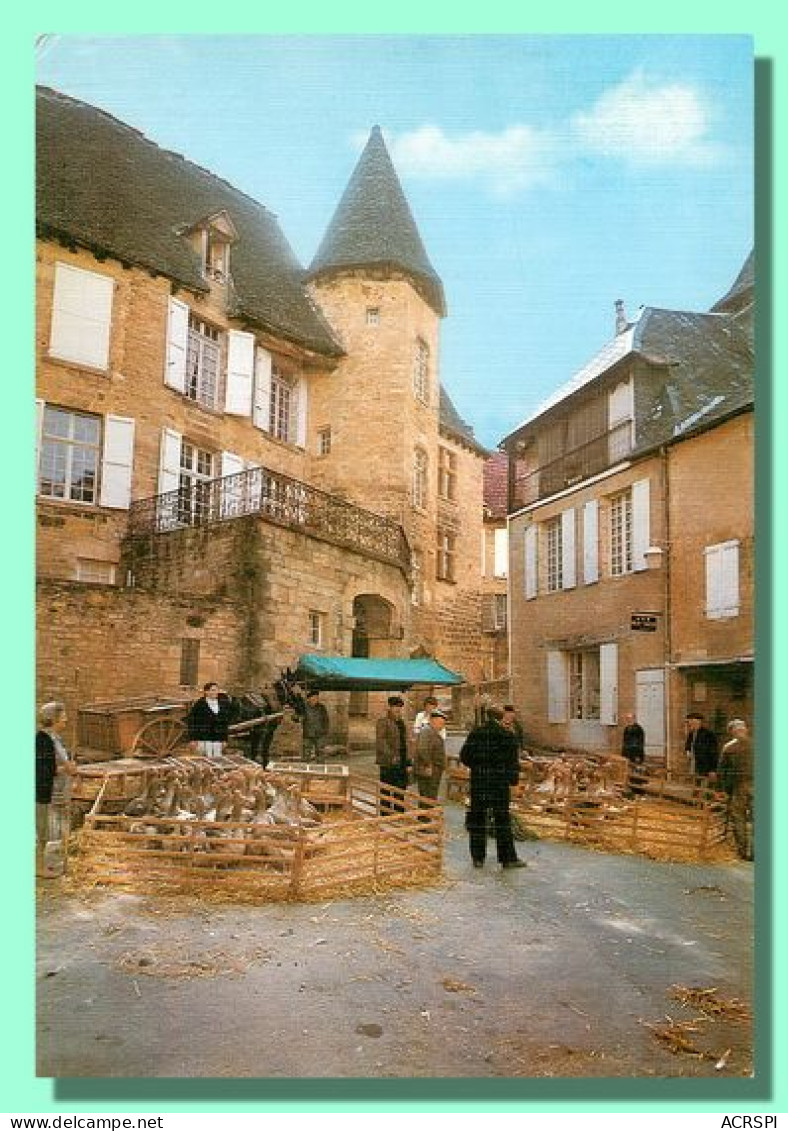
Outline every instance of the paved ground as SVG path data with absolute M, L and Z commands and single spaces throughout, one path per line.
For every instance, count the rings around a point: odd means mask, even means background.
M 669 997 L 671 986 L 715 988 L 722 998 L 749 1000 L 751 991 L 752 865 L 687 866 L 605 854 L 542 840 L 518 845 L 530 867 L 504 873 L 491 861 L 481 871 L 471 869 L 460 807 L 449 804 L 446 881 L 436 888 L 323 904 L 214 907 L 114 893 L 65 896 L 56 884 L 41 884 L 38 956 L 38 1074 L 46 1076 L 273 1077 L 741 1076 L 751 1073 L 750 1027 L 727 1017 L 701 1020 L 685 1037 L 707 1056 L 670 1052 L 648 1026 L 701 1017 Z M 714 1066 L 726 1051 L 724 1068 Z

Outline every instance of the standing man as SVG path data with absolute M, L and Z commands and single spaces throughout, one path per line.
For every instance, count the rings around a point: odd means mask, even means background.
M 475 867 L 482 868 L 486 855 L 487 821 L 488 809 L 492 814 L 495 831 L 498 861 L 504 869 L 526 867 L 526 862 L 518 859 L 515 848 L 509 808 L 510 800 L 510 787 L 519 781 L 519 756 L 516 736 L 502 725 L 503 711 L 491 705 L 487 709 L 485 722 L 471 731 L 460 753 L 460 761 L 470 769 L 470 806 L 467 818 L 470 852 Z
M 229 726 L 233 719 L 233 705 L 230 696 L 220 690 L 217 682 L 209 682 L 204 685 L 202 696 L 195 700 L 188 713 L 186 720 L 189 740 L 193 749 L 203 756 L 210 758 L 217 758 L 221 756 L 224 743 L 227 741 Z
M 328 712 L 325 706 L 319 699 L 319 692 L 315 689 L 307 691 L 303 720 L 303 756 L 305 761 L 321 761 L 323 756 L 323 749 L 326 743 L 330 727 Z
M 404 790 L 407 786 L 407 776 L 410 759 L 407 729 L 403 718 L 404 700 L 399 696 L 390 696 L 387 701 L 387 710 L 385 715 L 378 719 L 376 726 L 376 762 L 380 769 L 380 785 L 390 785 Z M 389 806 L 402 809 L 401 805 Z
M 433 710 L 430 715 L 428 723 L 420 731 L 416 740 L 414 760 L 414 772 L 420 793 L 423 797 L 437 799 L 440 783 L 446 764 L 445 743 L 444 738 L 446 717 L 441 711 Z
M 625 724 L 622 735 L 621 755 L 627 759 L 631 765 L 642 765 L 645 759 L 645 733 L 641 725 L 637 723 L 634 714 L 628 712 L 625 716 Z
M 742 719 L 734 719 L 727 725 L 731 738 L 723 747 L 718 766 L 718 774 L 721 785 L 728 798 L 728 818 L 732 823 L 734 837 L 740 857 L 749 860 L 753 858 L 753 752 L 746 724 Z
M 689 761 L 690 772 L 702 776 L 712 775 L 716 772 L 718 757 L 718 746 L 715 734 L 703 725 L 703 715 L 693 712 L 686 716 L 686 725 L 687 731 L 684 749 Z

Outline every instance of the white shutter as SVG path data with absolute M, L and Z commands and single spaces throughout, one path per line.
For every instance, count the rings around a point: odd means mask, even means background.
M 633 483 L 632 488 L 632 556 L 633 570 L 638 571 L 647 569 L 647 563 L 645 555 L 650 545 L 650 486 L 648 478 Z
M 494 576 L 497 578 L 506 578 L 508 571 L 508 531 L 505 527 L 494 529 Z
M 537 571 L 538 566 L 537 557 L 537 539 L 538 529 L 536 525 L 531 525 L 525 529 L 524 545 L 525 598 L 530 599 L 537 597 L 538 588 Z
M 583 511 L 583 579 L 585 584 L 590 584 L 596 582 L 599 576 L 598 565 L 598 500 L 590 500 L 584 504 Z
M 608 427 L 612 429 L 616 425 L 626 420 L 632 419 L 634 415 L 634 388 L 632 380 L 628 380 L 615 386 L 608 395 Z
M 158 494 L 165 494 L 178 489 L 180 478 L 181 434 L 165 427 L 162 431 L 161 442 L 158 490 Z
M 108 368 L 114 280 L 110 277 L 62 263 L 56 263 L 50 338 L 50 353 L 56 357 L 102 369 Z
M 721 591 L 724 616 L 736 616 L 739 612 L 739 542 L 731 542 L 723 546 L 721 578 Z
M 181 393 L 185 393 L 186 377 L 186 364 L 188 348 L 189 316 L 189 306 L 177 299 L 170 296 L 168 307 L 167 334 L 164 379 L 164 383 Z
M 739 615 L 739 544 L 737 540 L 706 547 L 704 552 L 706 561 L 706 615 L 710 618 L 721 618 Z
M 270 353 L 259 346 L 256 351 L 253 414 L 253 422 L 255 426 L 267 432 L 270 431 L 271 376 L 272 370 L 272 358 Z
M 618 720 L 617 710 L 618 706 L 618 667 L 617 646 L 616 642 L 600 645 L 600 722 L 607 725 L 615 725 Z
M 567 703 L 568 695 L 567 662 L 566 653 L 559 651 L 547 651 L 548 721 L 548 722 L 559 723 L 567 721 Z
M 300 447 L 305 448 L 307 441 L 307 421 L 308 387 L 306 379 L 302 376 L 298 382 L 294 391 L 296 398 L 296 414 L 295 443 Z
M 239 331 L 228 331 L 227 372 L 225 406 L 225 411 L 230 414 L 248 416 L 252 415 L 253 397 L 253 384 L 255 364 L 255 339 L 253 334 Z
M 562 546 L 562 589 L 574 588 L 576 584 L 575 520 L 575 509 L 571 508 L 561 513 Z
M 128 509 L 131 501 L 131 492 L 135 423 L 134 419 L 109 415 L 105 418 L 103 453 L 101 475 L 100 506 Z
M 221 513 L 224 518 L 242 513 L 243 485 L 243 479 L 231 480 L 221 483 Z M 232 452 L 222 451 L 221 456 L 220 474 L 222 479 L 229 476 L 234 476 L 244 471 L 244 461 Z
M 35 450 L 35 472 L 36 494 L 38 491 L 38 487 L 40 479 L 40 465 L 42 436 L 45 401 L 42 399 L 36 399 L 36 427 Z

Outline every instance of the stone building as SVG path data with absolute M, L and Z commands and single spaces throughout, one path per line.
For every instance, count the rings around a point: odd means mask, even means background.
M 752 716 L 753 611 L 753 424 L 752 263 L 749 259 L 731 292 L 707 314 L 644 307 L 631 322 L 617 303 L 616 334 L 603 350 L 503 442 L 509 457 L 510 609 L 513 695 L 530 732 L 548 747 L 618 751 L 623 716 L 631 710 L 645 727 L 647 757 L 682 769 L 683 725 L 687 710 L 700 710 L 720 735 L 732 715 Z
M 269 680 L 306 651 L 384 655 L 430 654 L 458 670 L 478 653 L 481 631 L 478 548 L 482 524 L 482 462 L 486 455 L 439 383 L 439 324 L 446 311 L 442 285 L 427 256 L 379 130 L 375 128 L 309 272 L 300 267 L 273 214 L 231 185 L 92 106 L 41 87 L 37 102 L 37 609 L 39 698 L 62 697 L 71 708 L 87 700 L 198 686 L 211 677 L 239 690 Z

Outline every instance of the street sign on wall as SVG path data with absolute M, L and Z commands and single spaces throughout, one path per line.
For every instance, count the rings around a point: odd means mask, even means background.
M 631 620 L 630 624 L 631 630 L 636 631 L 654 632 L 657 631 L 659 613 L 651 613 L 639 612 L 631 614 Z

